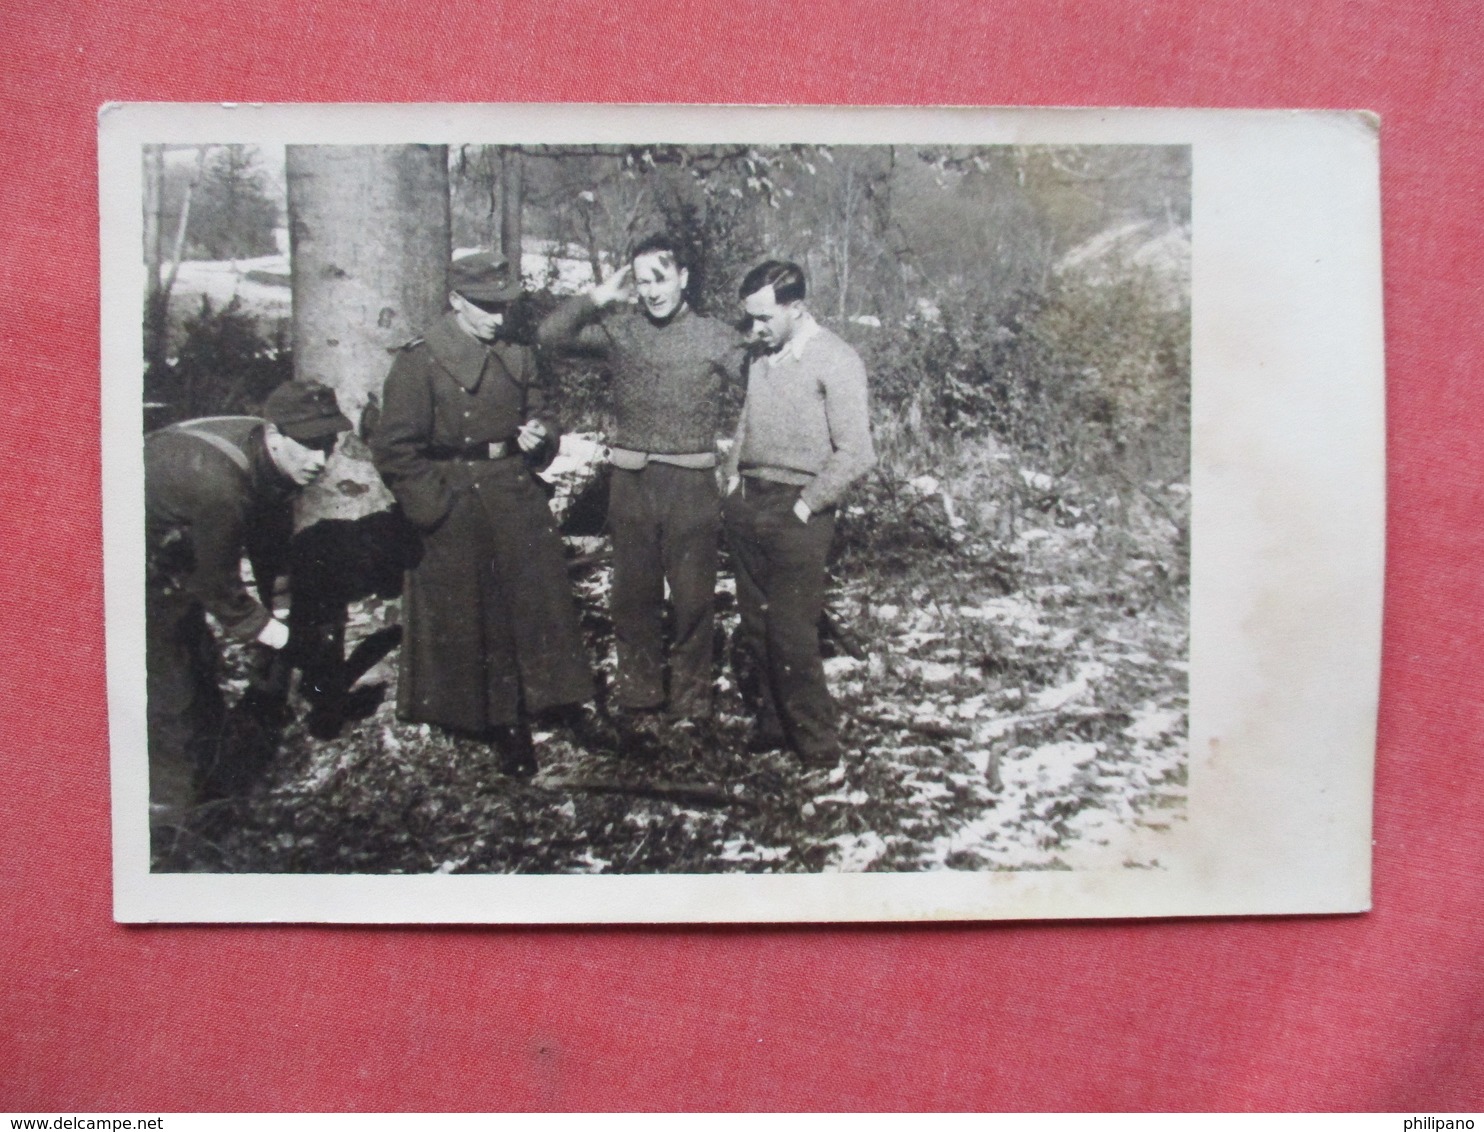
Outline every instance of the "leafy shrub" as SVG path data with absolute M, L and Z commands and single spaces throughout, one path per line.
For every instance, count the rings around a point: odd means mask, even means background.
M 269 338 L 262 335 L 254 318 L 243 311 L 237 297 L 218 310 L 205 295 L 197 312 L 185 320 L 183 341 L 177 359 L 151 367 L 145 377 L 145 398 L 152 408 L 146 426 L 159 427 L 173 421 L 211 415 L 254 413 L 275 386 L 293 377 L 292 352 L 282 331 Z
M 975 306 L 972 295 L 913 316 L 895 332 L 852 333 L 872 375 L 875 419 L 911 436 L 915 445 L 930 445 L 950 437 L 991 437 L 1025 461 L 1056 474 L 1100 475 L 1157 471 L 1167 481 L 1185 477 L 1188 467 L 1189 357 L 1188 308 L 1170 305 L 1150 273 L 1127 268 L 1104 282 L 1075 277 L 1053 280 L 1044 293 L 1022 292 L 1000 317 Z
M 975 307 L 972 295 L 939 307 L 923 307 L 895 330 L 841 327 L 862 352 L 872 381 L 873 423 L 879 462 L 870 479 L 852 492 L 841 525 L 842 555 L 882 556 L 884 562 L 969 550 L 976 555 L 1006 551 L 1021 530 L 1072 529 L 1099 556 L 1101 583 L 1122 588 L 1127 572 L 1148 572 L 1156 587 L 1188 577 L 1188 496 L 1179 490 L 1189 475 L 1189 309 L 1150 271 L 1104 261 L 1096 277 L 1085 273 L 1054 276 L 1043 292 L 1022 292 L 998 315 Z M 1073 560 L 1039 553 L 1039 570 L 1060 576 Z M 913 489 L 925 475 L 941 481 L 941 492 Z
M 956 546 L 952 529 L 938 497 L 914 491 L 906 481 L 886 469 L 878 469 L 851 490 L 838 516 L 835 545 L 836 558 L 846 565 L 854 558 L 877 567 L 902 564 L 920 557 L 955 552 Z

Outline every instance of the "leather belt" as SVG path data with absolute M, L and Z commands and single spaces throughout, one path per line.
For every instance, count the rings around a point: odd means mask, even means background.
M 652 462 L 692 469 L 712 469 L 719 463 L 715 451 L 692 453 L 654 453 L 609 446 L 608 455 L 610 463 L 621 470 L 637 471 Z
M 743 473 L 740 486 L 744 497 L 753 493 L 761 495 L 791 492 L 796 494 L 802 490 L 803 485 L 789 483 L 766 479 Z
M 434 460 L 487 461 L 499 460 L 515 455 L 517 450 L 515 444 L 507 440 L 471 446 L 463 449 L 439 449 L 430 454 Z

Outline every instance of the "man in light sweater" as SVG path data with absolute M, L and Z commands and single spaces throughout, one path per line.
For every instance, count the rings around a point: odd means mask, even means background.
M 594 289 L 561 305 L 542 322 L 537 335 L 544 350 L 602 358 L 611 376 L 616 423 L 610 449 L 613 467 L 608 518 L 615 552 L 611 602 L 617 649 L 616 721 L 633 751 L 651 750 L 660 737 L 660 709 L 704 739 L 709 735 L 712 712 L 713 614 L 720 520 L 716 475 L 718 434 L 724 382 L 740 381 L 744 355 L 743 337 L 733 326 L 695 312 L 685 298 L 690 276 L 682 246 L 663 234 L 642 241 L 633 249 L 630 265 Z M 673 613 L 667 692 L 662 627 L 666 583 Z
M 809 766 L 834 766 L 840 755 L 834 704 L 825 681 L 817 628 L 824 601 L 826 561 L 834 533 L 835 505 L 847 488 L 873 466 L 875 456 L 869 429 L 866 373 L 855 349 L 816 322 L 804 304 L 806 282 L 798 264 L 769 260 L 750 270 L 739 289 L 755 342 L 764 352 L 750 366 L 746 400 L 727 468 L 726 531 L 735 564 L 740 615 L 739 644 L 757 665 L 756 729 L 748 747 L 758 751 L 788 746 Z

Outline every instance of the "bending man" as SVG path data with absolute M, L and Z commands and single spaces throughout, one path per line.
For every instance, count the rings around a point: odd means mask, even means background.
M 352 427 L 340 411 L 333 390 L 315 382 L 292 382 L 279 386 L 264 402 L 263 417 L 227 416 L 185 421 L 148 434 L 144 443 L 147 565 L 146 647 L 151 823 L 155 835 L 177 823 L 216 778 L 231 778 L 234 768 L 222 764 L 237 752 L 221 751 L 227 708 L 218 682 L 221 657 L 205 616 L 209 612 L 229 637 L 281 651 L 289 643 L 289 629 L 270 609 L 274 581 L 287 561 L 294 494 L 320 476 L 341 432 Z M 250 593 L 242 580 L 243 557 L 250 559 L 259 597 Z

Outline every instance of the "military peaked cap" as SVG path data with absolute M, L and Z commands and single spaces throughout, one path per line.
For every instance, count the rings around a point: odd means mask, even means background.
M 281 432 L 302 444 L 330 437 L 352 428 L 352 424 L 341 412 L 334 392 L 323 384 L 311 381 L 290 381 L 279 386 L 268 397 L 263 406 L 263 416 L 277 427 Z
M 481 252 L 465 256 L 452 262 L 449 269 L 450 288 L 467 299 L 477 302 L 512 302 L 522 296 L 522 285 L 518 270 L 513 270 L 507 259 L 501 255 Z

